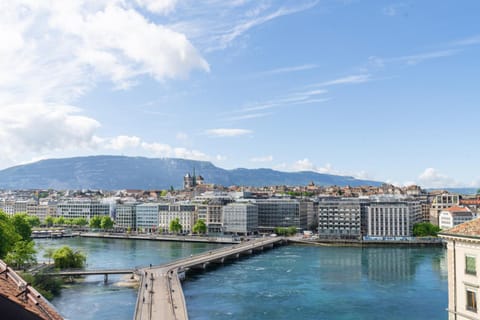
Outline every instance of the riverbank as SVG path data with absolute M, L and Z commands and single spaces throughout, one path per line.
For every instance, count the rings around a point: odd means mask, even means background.
M 164 235 L 131 235 L 127 234 L 107 233 L 99 233 L 87 232 L 85 233 L 81 233 L 79 237 L 96 238 L 119 239 L 148 240 L 153 241 L 167 241 L 184 242 L 207 243 L 230 244 L 237 244 L 241 242 L 228 237 L 216 237 L 186 236 Z
M 439 240 L 428 240 L 420 239 L 405 241 L 392 241 L 384 240 L 380 241 L 372 240 L 366 240 L 362 241 L 358 240 L 346 240 L 334 239 L 330 240 L 326 239 L 319 239 L 311 240 L 295 238 L 291 238 L 287 240 L 292 243 L 304 245 L 322 246 L 339 247 L 398 247 L 443 247 L 447 244 L 443 241 Z

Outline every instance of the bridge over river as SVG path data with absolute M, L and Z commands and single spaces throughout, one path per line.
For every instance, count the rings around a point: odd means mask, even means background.
M 240 244 L 225 247 L 165 264 L 148 268 L 140 269 L 141 280 L 141 284 L 139 288 L 134 318 L 136 320 L 149 320 L 153 319 L 174 320 L 188 320 L 188 315 L 184 296 L 180 280 L 184 280 L 186 271 L 194 269 L 206 269 L 208 265 L 216 263 L 221 264 L 228 260 L 237 259 L 242 255 L 250 255 L 256 252 L 260 252 L 266 249 L 272 248 L 276 245 L 286 244 L 287 240 L 282 237 L 274 237 L 270 238 L 263 238 L 251 241 L 244 242 Z
M 181 280 L 185 279 L 186 272 L 196 269 L 205 270 L 209 264 L 222 264 L 228 260 L 232 260 L 237 259 L 241 256 L 250 255 L 257 252 L 272 248 L 276 245 L 287 244 L 287 239 L 280 237 L 268 237 L 245 242 L 221 248 L 174 261 L 170 263 L 150 267 L 131 269 L 114 269 L 110 270 L 106 269 L 96 270 L 68 270 L 56 272 L 47 272 L 41 274 L 51 276 L 71 276 L 104 275 L 104 282 L 108 282 L 108 275 L 114 274 L 135 274 L 139 275 L 141 284 L 139 288 L 135 311 L 134 320 L 149 320 L 153 319 L 172 320 L 188 320 L 188 314 L 181 284 Z

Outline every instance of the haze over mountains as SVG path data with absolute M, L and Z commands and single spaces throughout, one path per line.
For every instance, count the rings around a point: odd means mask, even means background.
M 89 156 L 71 158 L 42 160 L 37 162 L 8 168 L 0 171 L 0 188 L 5 189 L 96 189 L 110 190 L 127 189 L 166 189 L 172 186 L 176 189 L 182 188 L 184 174 L 192 173 L 194 168 L 196 173 L 203 176 L 206 183 L 212 183 L 225 186 L 237 185 L 252 186 L 282 185 L 305 185 L 313 181 L 317 185 L 357 186 L 362 185 L 380 185 L 381 182 L 356 179 L 352 177 L 332 175 L 306 171 L 302 172 L 282 172 L 269 169 L 239 169 L 227 170 L 214 166 L 211 162 L 171 158 L 153 158 L 118 156 Z

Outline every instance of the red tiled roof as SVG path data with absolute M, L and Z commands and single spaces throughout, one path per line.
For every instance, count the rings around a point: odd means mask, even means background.
M 37 292 L 34 288 L 29 285 L 15 272 L 10 268 L 0 259 L 0 295 L 6 298 L 27 310 L 33 313 L 42 319 L 49 320 L 63 320 L 63 318 L 46 299 Z
M 470 209 L 469 209 L 465 207 L 456 206 L 452 206 L 452 207 L 444 209 L 443 211 L 456 212 L 471 212 Z
M 442 236 L 442 234 L 448 236 L 448 235 L 457 236 L 478 237 L 480 238 L 480 218 L 476 218 L 476 219 L 465 222 L 445 231 L 440 233 Z

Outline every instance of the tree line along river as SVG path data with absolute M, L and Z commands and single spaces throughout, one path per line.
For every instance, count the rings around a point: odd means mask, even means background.
M 441 248 L 418 248 L 384 247 L 380 248 L 324 247 L 289 245 L 266 251 L 208 271 L 189 275 L 183 286 L 190 320 L 207 319 L 336 319 L 340 320 L 359 319 L 419 319 L 447 319 L 447 275 L 445 250 Z M 46 260 L 42 257 L 44 248 L 68 245 L 87 254 L 87 269 L 120 269 L 159 264 L 220 247 L 220 244 L 84 238 L 36 239 L 39 260 Z M 68 319 L 75 320 L 100 319 L 132 319 L 138 289 L 123 285 L 125 276 L 109 276 L 109 284 L 103 284 L 103 276 L 89 276 L 81 281 L 67 286 L 51 303 Z

